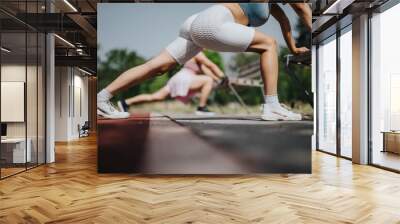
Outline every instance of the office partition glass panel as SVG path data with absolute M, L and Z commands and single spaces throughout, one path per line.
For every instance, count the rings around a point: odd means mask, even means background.
M 38 133 L 38 74 L 38 65 L 37 67 L 38 59 L 38 51 L 37 47 L 38 43 L 38 36 L 36 32 L 28 30 L 27 37 L 27 80 L 26 84 L 27 88 L 26 101 L 27 105 L 26 109 L 27 113 L 27 140 L 30 145 L 31 151 L 30 156 L 30 160 L 27 164 L 28 168 L 33 167 L 37 165 L 38 155 L 38 141 L 37 137 Z
M 351 25 L 342 31 L 340 38 L 340 129 L 340 144 L 341 142 L 340 149 L 341 155 L 350 158 L 352 157 L 352 38 Z
M 1 144 L 1 170 L 2 178 L 25 170 L 26 168 L 26 163 L 31 161 L 31 150 L 30 146 L 31 142 L 27 141 L 26 106 L 26 78 L 27 72 L 26 59 L 27 61 L 26 34 L 24 30 L 19 32 L 1 32 L 1 39 L 1 118 L 2 128 L 3 130 Z
M 0 35 L 1 55 L 0 60 L 1 72 L 0 79 L 1 83 L 0 87 L 1 93 L 0 103 L 1 119 L 1 134 L 2 136 L 0 148 L 0 179 L 36 166 L 45 162 L 45 63 L 46 57 L 45 46 L 46 42 L 45 35 L 34 28 L 13 17 L 13 13 L 7 14 L 0 12 Z M 0 7 L 4 7 L 20 17 L 28 14 L 23 13 L 41 13 L 45 12 L 45 1 L 1 1 Z M 33 16 L 32 19 L 38 18 Z
M 33 167 L 39 165 L 39 160 L 43 153 L 42 151 L 40 154 L 39 147 L 43 147 L 43 143 L 39 145 L 40 138 L 39 131 L 40 127 L 39 122 L 39 109 L 42 102 L 39 102 L 40 95 L 39 88 L 45 86 L 38 84 L 43 80 L 39 77 L 42 70 L 40 64 L 41 62 L 40 51 L 43 51 L 40 46 L 43 45 L 41 39 L 43 36 L 35 29 L 27 26 L 27 123 L 28 139 L 31 143 L 31 162 L 27 163 L 28 167 Z M 27 3 L 27 7 L 26 12 L 32 14 L 42 13 L 42 4 L 38 1 L 32 1 Z M 29 20 L 33 23 L 38 23 L 38 16 L 34 16 Z
M 332 153 L 336 153 L 336 83 L 336 36 L 333 36 L 319 45 L 318 52 L 318 122 L 318 149 L 321 150 Z
M 384 12 L 374 15 L 371 20 L 372 37 L 371 57 L 372 61 L 371 84 L 371 107 L 370 115 L 371 121 L 372 159 L 372 163 L 378 165 L 393 169 L 400 170 L 400 66 L 399 59 L 400 45 L 398 42 L 400 39 L 400 32 L 396 28 L 400 20 L 400 3 Z

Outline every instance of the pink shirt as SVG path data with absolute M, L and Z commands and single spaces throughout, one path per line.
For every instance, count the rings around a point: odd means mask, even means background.
M 190 60 L 186 62 L 183 67 L 192 71 L 197 74 L 198 73 L 202 70 L 201 69 L 199 65 L 193 60 Z

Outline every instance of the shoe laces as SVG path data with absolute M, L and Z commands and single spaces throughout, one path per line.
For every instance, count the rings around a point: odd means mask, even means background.
M 281 103 L 281 105 L 280 103 L 281 107 L 291 112 L 292 108 L 291 108 L 285 104 Z
M 111 112 L 119 112 L 119 110 L 117 110 L 115 106 L 112 102 L 109 101 L 108 100 L 107 105 L 109 108 Z
M 285 104 L 281 103 L 283 104 L 280 104 L 283 109 L 284 109 L 289 113 L 295 115 L 293 114 L 298 114 L 292 111 L 292 108 L 291 108 Z
M 277 111 L 280 115 L 279 111 L 284 112 L 282 113 L 286 113 L 295 114 L 295 113 L 291 111 L 293 109 L 288 106 L 282 103 L 278 104 L 276 108 L 279 110 L 274 112 L 277 113 Z M 264 109 L 266 106 L 266 104 L 262 104 L 261 106 L 261 110 L 264 111 Z

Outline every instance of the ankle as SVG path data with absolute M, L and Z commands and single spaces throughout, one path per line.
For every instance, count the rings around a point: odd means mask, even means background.
M 100 91 L 97 95 L 97 101 L 103 102 L 105 101 L 109 101 L 113 96 L 108 90 L 104 89 Z
M 276 94 L 272 95 L 267 95 L 263 96 L 265 97 L 265 104 L 270 105 L 274 105 L 279 104 L 279 102 L 278 95 Z

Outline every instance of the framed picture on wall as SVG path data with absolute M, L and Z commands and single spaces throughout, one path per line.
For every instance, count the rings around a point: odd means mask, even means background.
M 24 122 L 24 118 L 25 86 L 25 82 L 19 82 L 1 82 L 1 122 Z

